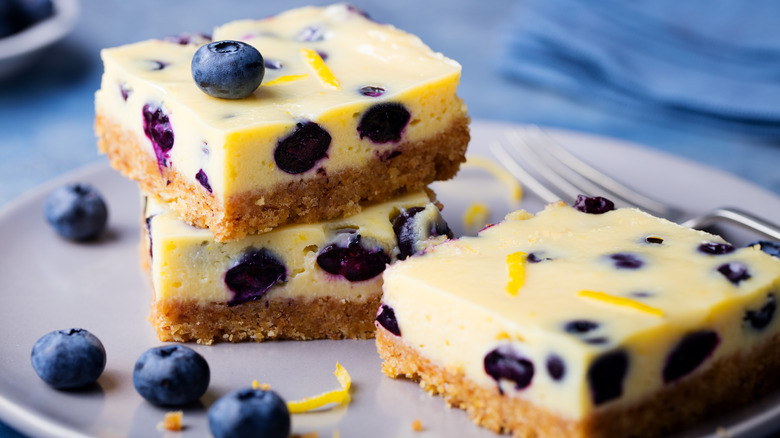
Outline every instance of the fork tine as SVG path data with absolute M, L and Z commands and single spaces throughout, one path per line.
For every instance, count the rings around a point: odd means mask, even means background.
M 635 191 L 582 161 L 564 148 L 545 131 L 537 127 L 536 130 L 539 136 L 543 136 L 546 140 L 545 144 L 546 146 L 545 151 L 561 163 L 599 188 L 609 196 L 622 199 L 624 201 L 656 215 L 666 216 L 670 212 L 670 208 L 666 205 Z
M 546 154 L 537 141 L 533 141 L 530 136 L 517 130 L 513 130 L 506 134 L 511 144 L 511 148 L 516 151 L 515 158 L 517 159 L 521 157 L 520 162 L 524 162 L 548 183 L 547 187 L 558 195 L 558 199 L 570 202 L 574 200 L 578 194 L 591 195 L 600 191 L 583 179 L 572 178 L 572 171 L 558 161 Z
M 518 164 L 518 160 L 512 155 L 516 152 L 501 142 L 496 142 L 490 145 L 491 151 L 500 161 L 503 166 L 519 181 L 526 187 L 543 199 L 546 203 L 551 203 L 562 199 L 561 196 L 549 190 L 545 185 L 535 178 L 522 167 Z
M 634 207 L 638 207 L 652 214 L 665 217 L 672 216 L 676 212 L 669 207 L 632 190 L 585 163 L 562 147 L 547 133 L 540 128 L 536 127 L 525 131 L 513 130 L 508 132 L 507 137 L 512 145 L 504 147 L 518 150 L 513 156 L 514 164 L 519 166 L 518 154 L 522 154 L 522 161 L 524 161 L 546 179 L 549 184 L 555 186 L 559 199 L 573 199 L 577 194 L 600 195 Z M 528 186 L 532 191 L 536 192 L 535 188 Z M 538 182 L 542 187 L 545 183 Z

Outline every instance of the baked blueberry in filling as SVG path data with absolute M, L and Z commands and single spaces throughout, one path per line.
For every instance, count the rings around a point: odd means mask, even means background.
M 725 243 L 707 242 L 699 244 L 698 251 L 706 254 L 715 255 L 721 255 L 730 253 L 735 251 L 735 247 L 729 244 Z
M 159 169 L 162 173 L 162 168 L 168 166 L 170 157 L 170 151 L 174 144 L 174 134 L 168 116 L 161 107 L 157 107 L 147 103 L 142 109 L 143 125 L 144 132 L 151 142 L 157 159 Z
M 564 329 L 567 333 L 581 335 L 590 332 L 600 327 L 600 324 L 592 321 L 586 320 L 575 320 L 568 322 L 564 325 Z
M 168 66 L 170 64 L 166 62 L 158 60 L 149 60 L 150 64 L 150 70 L 153 71 L 158 71 L 162 70 Z
M 663 378 L 666 383 L 676 380 L 690 373 L 708 358 L 717 346 L 720 340 L 718 335 L 713 331 L 705 330 L 687 334 L 674 348 L 667 359 L 663 372 Z
M 545 261 L 551 261 L 554 259 L 547 257 L 546 257 L 539 255 L 544 253 L 533 252 L 528 254 L 526 258 L 526 262 L 531 263 L 539 263 Z
M 377 324 L 378 323 L 388 331 L 396 336 L 401 336 L 400 329 L 393 308 L 383 303 L 378 310 L 376 317 Z
M 266 69 L 270 69 L 275 70 L 282 69 L 283 65 L 280 61 L 272 59 L 266 59 L 268 58 L 264 59 L 264 65 Z
M 573 205 L 576 210 L 586 213 L 593 214 L 602 214 L 615 209 L 614 203 L 610 200 L 599 196 L 593 197 L 588 197 L 584 195 L 578 195 Z
M 776 300 L 774 294 L 769 293 L 762 307 L 757 310 L 748 310 L 743 318 L 743 322 L 756 330 L 762 330 L 768 326 L 772 322 L 776 309 Z
M 746 266 L 744 264 L 737 262 L 731 262 L 722 265 L 717 268 L 718 272 L 725 276 L 729 281 L 736 285 L 738 285 L 741 281 L 749 279 L 751 277 Z
M 403 130 L 409 122 L 411 115 L 400 103 L 381 103 L 373 106 L 365 113 L 361 119 L 357 129 L 361 139 L 367 136 L 372 142 L 381 144 L 391 142 L 396 142 L 400 140 Z
M 332 139 L 330 134 L 314 122 L 307 122 L 305 123 L 298 123 L 294 132 L 278 142 L 277 146 L 274 152 L 274 157 L 277 167 L 285 172 L 292 174 L 299 174 L 312 169 L 317 162 L 325 157 Z
M 583 342 L 595 345 L 604 344 L 608 342 L 608 338 L 601 336 L 593 336 L 593 331 L 598 329 L 601 325 L 599 323 L 587 320 L 574 320 L 566 323 L 563 327 L 564 331 L 570 334 L 580 337 Z
M 528 387 L 531 383 L 534 376 L 534 365 L 530 360 L 522 356 L 511 348 L 507 346 L 500 346 L 487 354 L 484 359 L 484 366 L 485 372 L 493 378 L 498 384 L 502 380 L 508 380 L 515 383 L 515 389 L 519 390 Z M 499 390 L 503 395 L 503 391 L 499 384 Z
M 202 168 L 197 172 L 196 176 L 196 180 L 210 193 L 212 193 L 212 189 L 209 183 L 208 177 Z
M 296 37 L 296 41 L 308 42 L 312 42 L 321 41 L 325 39 L 325 33 L 321 26 L 315 25 L 310 25 L 300 31 Z
M 633 254 L 627 253 L 616 253 L 608 256 L 613 262 L 615 267 L 619 269 L 637 269 L 641 267 L 644 263 L 638 256 Z
M 565 373 L 565 365 L 562 359 L 558 355 L 552 354 L 547 358 L 546 365 L 548 373 L 552 379 L 556 381 L 560 381 L 564 377 Z
M 417 252 L 416 244 L 431 237 L 443 235 L 452 238 L 453 234 L 446 222 L 437 210 L 435 213 L 435 217 L 427 224 L 420 222 L 426 220 L 425 215 L 418 214 L 426 209 L 423 207 L 413 207 L 411 208 L 402 210 L 393 220 L 393 228 L 399 248 L 399 260 L 403 260 Z
M 373 86 L 365 86 L 360 88 L 359 92 L 363 95 L 369 97 L 377 97 L 381 96 L 385 93 L 385 89 L 381 87 Z
M 587 372 L 587 379 L 590 387 L 592 400 L 595 405 L 598 405 L 620 397 L 623 392 L 623 383 L 628 370 L 629 360 L 627 353 L 622 350 L 616 350 L 604 354 L 596 359 L 590 366 Z
M 182 33 L 182 34 L 164 37 L 163 41 L 169 42 L 181 45 L 196 44 L 200 45 L 206 43 L 211 42 L 211 36 L 206 34 L 198 33 Z
M 390 257 L 380 248 L 368 248 L 362 241 L 360 234 L 353 232 L 345 232 L 339 234 L 336 240 L 321 250 L 317 258 L 317 265 L 330 274 L 342 276 L 348 280 L 354 282 L 368 280 L 382 273 L 390 261 Z
M 122 97 L 124 101 L 127 101 L 129 97 L 132 92 L 132 89 L 127 86 L 128 85 L 120 81 L 119 86 L 120 92 Z
M 237 305 L 246 302 L 260 299 L 269 289 L 277 283 L 286 281 L 286 268 L 283 263 L 268 250 L 264 249 L 249 249 L 237 263 L 226 272 L 224 279 L 226 285 L 234 294 L 232 299 L 227 302 L 229 306 Z

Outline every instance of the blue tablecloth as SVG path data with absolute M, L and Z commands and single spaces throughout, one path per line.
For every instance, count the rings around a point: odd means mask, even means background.
M 507 74 L 507 64 L 520 71 L 510 42 L 522 31 L 522 17 L 515 16 L 517 6 L 538 6 L 546 0 L 525 3 L 506 0 L 439 0 L 423 2 L 411 0 L 384 1 L 356 0 L 354 4 L 369 12 L 372 17 L 417 34 L 432 47 L 459 61 L 464 67 L 459 94 L 466 100 L 473 118 L 536 124 L 564 128 L 619 138 L 666 151 L 730 172 L 780 195 L 780 137 L 770 131 L 759 135 L 747 125 L 736 123 L 709 123 L 701 113 L 696 117 L 669 117 L 643 105 L 602 105 L 594 101 L 598 96 L 579 87 L 556 87 L 547 82 L 533 79 L 533 75 Z M 284 9 L 310 3 L 325 4 L 329 2 L 292 0 L 284 3 L 192 0 L 187 2 L 133 1 L 104 0 L 83 2 L 80 21 L 75 31 L 47 52 L 32 69 L 0 85 L 0 205 L 45 181 L 83 164 L 104 159 L 97 155 L 93 130 L 93 93 L 98 88 L 102 69 L 99 54 L 100 48 L 190 31 L 209 31 L 214 26 L 233 19 L 266 16 Z M 14 431 L 0 424 L 0 438 L 19 437 Z M 779 104 L 775 100 L 771 109 L 777 110 Z

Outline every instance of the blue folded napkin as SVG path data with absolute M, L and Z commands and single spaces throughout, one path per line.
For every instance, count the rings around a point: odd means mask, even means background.
M 502 73 L 532 85 L 550 88 L 593 104 L 639 111 L 652 117 L 688 118 L 765 136 L 780 137 L 780 0 L 521 0 L 498 65 Z

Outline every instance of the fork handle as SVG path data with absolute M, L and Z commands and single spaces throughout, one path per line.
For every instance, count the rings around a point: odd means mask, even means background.
M 722 221 L 729 222 L 755 232 L 776 241 L 780 241 L 780 226 L 769 222 L 752 214 L 739 209 L 726 207 L 716 209 L 705 215 L 690 219 L 681 224 L 691 228 L 700 228 L 709 226 L 717 222 Z

